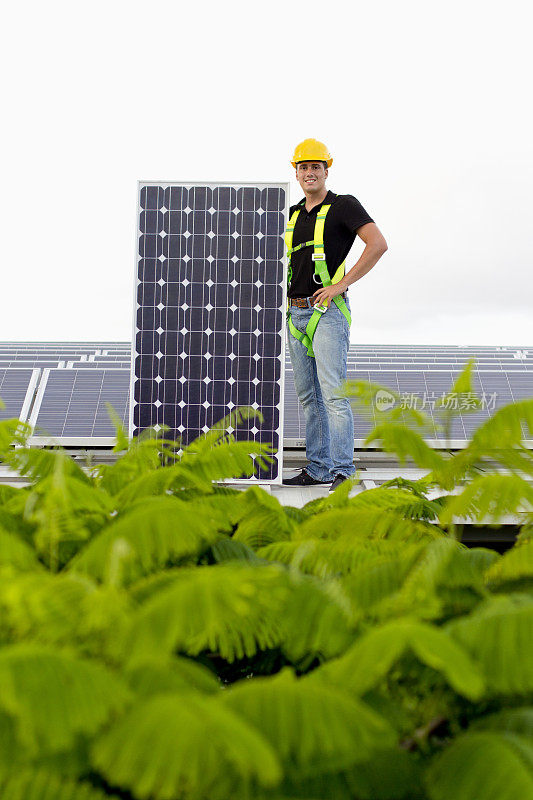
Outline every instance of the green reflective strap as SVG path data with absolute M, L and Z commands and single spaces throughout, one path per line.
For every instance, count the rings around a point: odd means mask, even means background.
M 326 310 L 324 307 L 324 311 L 315 310 L 308 321 L 305 332 L 302 332 L 295 327 L 289 311 L 287 311 L 287 320 L 290 333 L 307 348 L 307 355 L 314 358 L 314 352 L 312 346 L 312 342 L 317 327 L 321 317 Z
M 295 225 L 299 212 L 298 208 L 293 214 L 288 224 L 285 234 L 285 239 L 287 250 L 287 286 L 289 287 L 292 280 L 292 272 L 291 259 L 293 235 Z
M 296 222 L 300 209 L 296 209 L 289 221 L 287 227 L 285 234 L 285 240 L 288 252 L 290 252 L 292 248 L 292 244 L 294 229 Z
M 314 261 L 315 275 L 318 275 L 323 286 L 328 286 L 331 282 L 325 259 L 324 236 L 324 229 L 326 216 L 331 206 L 330 204 L 321 207 L 316 219 L 314 231 Z
M 287 256 L 290 258 L 294 252 L 306 247 L 312 246 L 314 245 L 314 241 L 309 241 L 304 243 L 303 243 L 294 247 L 295 248 L 288 248 L 287 251 Z
M 315 274 L 318 275 L 322 283 L 323 287 L 331 285 L 331 279 L 329 273 L 327 269 L 327 265 L 325 261 L 315 261 Z
M 346 304 L 344 299 L 340 296 L 333 297 L 333 301 L 339 309 L 346 319 L 349 325 L 351 325 L 351 315 L 349 310 Z
M 309 339 L 309 345 L 307 345 L 307 352 L 308 356 L 314 357 L 314 353 L 312 347 L 312 343 L 316 329 L 321 318 L 323 312 L 315 310 L 310 318 L 306 327 L 306 333 Z
M 311 340 L 307 334 L 307 330 L 309 326 L 309 322 L 306 330 L 306 334 L 300 331 L 294 326 L 289 310 L 287 313 L 287 320 L 290 333 L 298 340 L 307 348 L 307 352 L 309 356 L 314 357 Z

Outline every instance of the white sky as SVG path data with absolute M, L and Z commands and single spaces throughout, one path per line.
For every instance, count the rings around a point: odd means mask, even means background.
M 355 194 L 376 221 L 390 248 L 373 270 L 350 288 L 353 342 L 533 345 L 533 137 L 531 33 L 527 2 L 392 0 L 349 4 L 338 2 L 145 2 L 58 2 L 11 4 L 4 13 L 3 78 L 2 304 L 0 340 L 127 340 L 131 339 L 137 180 L 291 181 L 291 202 L 302 197 L 289 163 L 295 144 L 309 136 L 325 141 L 334 159 L 327 186 L 335 192 Z M 358 239 L 347 266 L 351 267 L 364 246 Z

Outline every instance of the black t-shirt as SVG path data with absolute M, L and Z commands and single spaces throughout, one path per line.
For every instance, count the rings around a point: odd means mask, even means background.
M 301 209 L 296 222 L 293 237 L 292 247 L 314 239 L 314 231 L 317 214 L 322 205 L 332 204 L 326 216 L 324 231 L 324 240 L 325 258 L 329 274 L 333 277 L 337 269 L 346 258 L 355 240 L 358 228 L 367 223 L 374 221 L 356 198 L 351 195 L 337 195 L 329 190 L 322 204 L 315 206 L 308 214 L 305 208 L 305 199 L 290 208 L 290 217 L 300 205 Z M 313 280 L 315 265 L 312 259 L 313 247 L 305 247 L 291 255 L 292 279 L 287 295 L 292 298 L 310 297 L 322 285 Z

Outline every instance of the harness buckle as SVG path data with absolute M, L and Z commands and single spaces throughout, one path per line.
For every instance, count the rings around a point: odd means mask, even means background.
M 318 253 L 314 252 L 312 255 L 312 260 L 315 261 L 324 261 L 325 259 L 325 253 Z
M 326 312 L 328 310 L 327 306 L 315 305 L 314 307 L 318 312 L 322 314 Z

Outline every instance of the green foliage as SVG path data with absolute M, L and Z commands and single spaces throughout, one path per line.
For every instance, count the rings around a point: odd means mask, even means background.
M 354 693 L 361 696 L 374 687 L 387 675 L 394 665 L 405 653 L 409 652 L 422 663 L 441 673 L 447 682 L 460 694 L 473 700 L 479 699 L 483 695 L 484 684 L 482 676 L 475 664 L 463 649 L 456 644 L 445 632 L 435 627 L 419 622 L 408 620 L 398 620 L 373 629 L 359 638 L 343 657 L 324 666 L 319 671 L 326 679 L 347 687 Z
M 276 565 L 261 567 L 249 566 L 241 562 L 229 562 L 209 567 L 185 569 L 176 574 L 168 586 L 155 593 L 132 616 L 130 625 L 125 633 L 123 641 L 124 654 L 130 653 L 137 657 L 149 652 L 169 653 L 177 651 L 193 656 L 206 652 L 216 653 L 230 663 L 238 659 L 255 655 L 259 651 L 280 645 L 280 612 L 289 591 L 288 575 Z
M 449 800 L 450 796 L 458 800 L 517 800 L 533 800 L 533 746 L 532 739 L 509 733 L 485 732 L 467 733 L 460 737 L 436 759 L 429 769 L 426 780 L 428 793 L 431 800 Z
M 80 734 L 95 734 L 115 714 L 123 710 L 129 699 L 129 693 L 121 680 L 101 665 L 58 650 L 52 650 L 33 644 L 20 643 L 4 646 L 0 651 L 0 710 L 14 722 L 14 732 L 19 745 L 30 753 L 61 751 L 73 745 Z
M 482 668 L 489 688 L 493 693 L 529 695 L 533 690 L 533 597 L 529 595 L 511 595 L 488 599 L 466 617 L 448 623 L 447 630 L 471 655 Z
M 389 723 L 360 701 L 341 689 L 316 680 L 310 675 L 298 680 L 290 670 L 286 669 L 277 675 L 237 683 L 224 695 L 223 702 L 261 732 L 276 752 L 288 775 L 307 777 L 329 771 L 346 769 L 356 762 L 368 760 L 373 751 L 394 744 L 394 732 Z
M 280 766 L 273 750 L 258 731 L 218 699 L 197 694 L 192 690 L 186 693 L 170 693 L 139 701 L 132 709 L 95 743 L 93 750 L 93 763 L 113 784 L 129 788 L 140 799 L 171 800 L 185 792 L 186 796 L 216 800 L 226 800 L 239 790 L 241 797 L 255 784 L 267 787 L 275 785 L 281 777 Z
M 379 488 L 352 495 L 353 481 L 299 509 L 283 505 L 257 484 L 238 490 L 218 482 L 253 474 L 273 457 L 267 445 L 233 440 L 231 429 L 258 414 L 254 409 L 238 409 L 186 448 L 149 428 L 131 442 L 111 408 L 117 432 L 116 463 L 84 469 L 62 450 L 27 447 L 28 427 L 15 420 L 0 422 L 0 459 L 27 478 L 27 487 L 0 486 L 0 797 L 5 800 L 294 800 L 533 800 L 533 502 L 533 457 L 521 439 L 533 430 L 533 399 L 497 410 L 458 454 L 435 452 L 424 440 L 434 424 L 423 413 L 393 405 L 366 439 L 427 471 L 418 481 L 395 478 Z M 505 555 L 460 544 L 458 519 L 497 520 L 511 513 L 523 520 L 517 542 Z M 469 362 L 436 412 L 448 434 L 459 396 L 477 408 L 471 382 L 473 363 Z M 354 401 L 367 410 L 382 387 L 360 381 L 346 388 Z
M 142 576 L 165 567 L 197 559 L 218 537 L 217 528 L 225 523 L 215 508 L 211 510 L 181 501 L 177 497 L 151 497 L 133 505 L 129 513 L 125 511 L 96 535 L 70 562 L 69 569 L 87 574 L 98 580 L 114 584 L 128 583 Z

